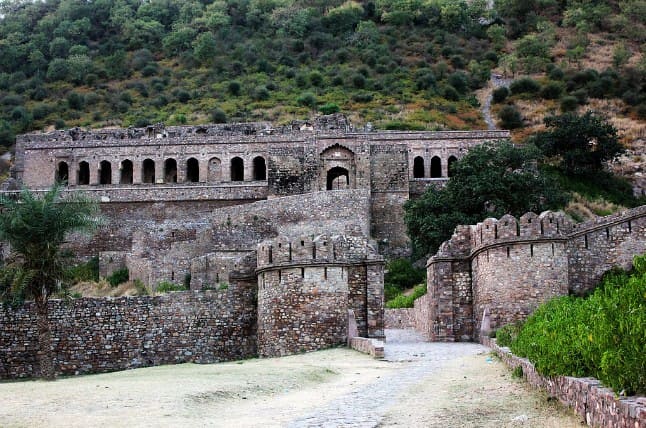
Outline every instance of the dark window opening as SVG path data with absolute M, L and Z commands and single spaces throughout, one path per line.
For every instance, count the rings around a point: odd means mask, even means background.
M 133 182 L 133 165 L 132 161 L 128 160 L 124 160 L 121 164 L 121 169 L 120 184 L 132 184 Z
M 507 257 L 508 259 L 510 256 L 510 247 L 506 247 Z
M 67 184 L 69 180 L 69 168 L 67 163 L 63 161 L 62 161 L 58 163 L 57 170 L 56 169 L 55 179 L 57 183 L 63 183 Z
M 236 158 L 231 159 L 231 181 L 244 181 L 244 163 L 242 159 L 238 157 L 234 157 Z
M 193 158 L 188 158 L 186 166 L 186 182 L 199 182 L 199 164 L 197 159 Z
M 414 158 L 413 167 L 413 177 L 416 178 L 424 178 L 425 176 L 424 158 L 418 156 Z
M 304 272 L 304 268 L 301 268 L 301 278 L 304 278 L 305 277 Z
M 99 184 L 111 184 L 112 175 L 111 164 L 110 162 L 106 161 L 101 161 L 99 167 Z
M 90 175 L 89 166 L 88 162 L 83 161 L 79 163 L 78 178 L 78 184 L 81 185 L 89 185 Z
M 254 180 L 266 180 L 266 163 L 263 157 L 259 156 L 253 159 L 253 176 Z
M 438 178 L 442 177 L 441 164 L 441 160 L 438 156 L 434 156 L 431 160 L 431 178 Z
M 268 250 L 268 263 L 273 263 L 273 253 L 271 245 Z
M 164 166 L 164 179 L 165 183 L 177 183 L 177 163 L 175 159 L 170 158 L 165 161 Z
M 326 190 L 337 190 L 349 188 L 349 173 L 347 169 L 340 167 L 334 167 L 329 170 L 327 174 L 327 181 Z
M 457 158 L 454 156 L 450 156 L 448 159 L 447 167 L 448 177 L 452 177 L 454 174 L 454 168 L 456 161 L 457 163 Z
M 530 257 L 533 257 L 534 255 L 534 245 L 532 244 L 530 244 Z
M 143 162 L 142 177 L 142 183 L 155 183 L 155 164 L 153 160 L 149 159 L 145 159 Z

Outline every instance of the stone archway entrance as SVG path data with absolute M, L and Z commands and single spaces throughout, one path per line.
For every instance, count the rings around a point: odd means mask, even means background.
M 356 170 L 354 154 L 351 150 L 338 144 L 335 144 L 321 152 L 320 157 L 320 181 L 319 190 L 330 190 L 351 189 L 356 188 Z
M 347 169 L 340 167 L 332 167 L 327 173 L 326 190 L 340 190 L 349 188 L 350 183 L 349 178 L 349 172 Z

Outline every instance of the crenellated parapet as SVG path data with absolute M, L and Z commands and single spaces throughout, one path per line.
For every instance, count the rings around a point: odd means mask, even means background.
M 314 237 L 308 236 L 302 236 L 293 238 L 282 236 L 262 242 L 257 246 L 258 262 L 257 271 L 274 268 L 292 266 L 332 264 L 349 264 L 371 260 L 382 262 L 383 258 L 378 254 L 376 248 L 360 236 L 332 235 L 323 234 Z
M 257 247 L 258 311 L 258 333 L 259 355 L 264 356 L 279 356 L 304 351 L 315 350 L 344 343 L 347 339 L 347 314 L 349 309 L 355 313 L 360 336 L 381 338 L 383 334 L 383 274 L 384 260 L 366 238 L 359 236 L 322 234 L 317 236 L 282 236 L 261 242 Z
M 507 214 L 499 219 L 488 218 L 473 226 L 457 226 L 452 237 L 441 245 L 438 252 L 427 261 L 428 309 L 430 323 L 421 327 L 431 340 L 469 340 L 488 332 L 479 330 L 488 326 L 494 329 L 506 324 L 525 318 L 539 305 L 550 298 L 570 293 L 585 294 L 597 284 L 604 272 L 615 266 L 630 269 L 633 255 L 646 253 L 646 205 L 575 225 L 564 213 L 547 211 L 540 214 L 529 212 L 518 218 Z

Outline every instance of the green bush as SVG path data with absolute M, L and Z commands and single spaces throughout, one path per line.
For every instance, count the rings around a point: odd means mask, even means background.
M 509 347 L 511 344 L 517 337 L 523 324 L 519 323 L 515 323 L 506 325 L 497 330 L 495 336 L 497 340 L 497 344 L 500 346 Z
M 493 103 L 500 103 L 504 101 L 509 95 L 509 90 L 508 88 L 503 86 L 494 90 L 492 93 L 492 99 Z
M 540 92 L 540 96 L 544 99 L 558 99 L 561 95 L 563 88 L 561 84 L 556 82 L 550 82 L 541 88 Z
M 98 257 L 94 257 L 85 262 L 72 267 L 68 270 L 67 274 L 71 281 L 74 283 L 82 281 L 92 281 L 97 282 L 99 279 L 99 261 Z
M 122 268 L 117 270 L 116 270 L 110 275 L 106 279 L 113 288 L 129 280 L 129 270 L 126 268 Z
M 512 94 L 530 93 L 531 94 L 538 93 L 541 88 L 539 83 L 533 79 L 526 77 L 513 81 L 510 85 L 510 89 Z
M 642 394 L 646 392 L 646 340 L 646 254 L 634 258 L 634 270 L 632 274 L 614 270 L 605 275 L 601 284 L 588 298 L 566 297 L 555 298 L 541 306 L 527 319 L 516 340 L 511 342 L 511 349 L 516 355 L 528 358 L 542 375 L 593 376 L 617 392 L 624 391 L 628 394 Z
M 427 293 L 427 288 L 425 284 L 422 284 L 415 287 L 412 294 L 407 296 L 402 294 L 397 295 L 396 297 L 386 303 L 386 307 L 391 309 L 404 308 L 410 308 L 414 307 L 414 301 L 418 298 L 422 296 Z
M 327 115 L 339 112 L 340 110 L 339 106 L 337 104 L 333 103 L 327 103 L 319 107 L 319 111 L 324 114 Z
M 520 111 L 513 105 L 507 105 L 502 108 L 498 114 L 500 120 L 500 124 L 502 128 L 507 129 L 514 129 L 523 127 L 523 120 Z
M 561 98 L 560 104 L 560 108 L 563 113 L 568 112 L 575 111 L 577 108 L 579 104 L 578 100 L 576 97 L 568 95 Z
M 316 108 L 317 104 L 317 99 L 315 95 L 311 92 L 303 92 L 297 99 L 297 103 L 302 106 L 306 106 L 312 108 L 312 109 Z
M 180 291 L 186 291 L 187 287 L 182 284 L 177 284 L 172 282 L 166 281 L 162 281 L 157 284 L 157 286 L 155 290 L 157 293 L 164 293 Z

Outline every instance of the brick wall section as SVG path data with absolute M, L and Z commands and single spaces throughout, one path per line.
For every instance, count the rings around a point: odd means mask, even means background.
M 239 283 L 224 291 L 182 292 L 152 297 L 129 297 L 96 299 L 84 298 L 70 301 L 52 300 L 49 304 L 56 372 L 66 375 L 111 371 L 156 365 L 187 362 L 208 363 L 246 358 L 256 355 L 256 334 L 255 287 L 248 283 Z M 38 374 L 38 365 L 36 360 L 37 340 L 35 316 L 32 302 L 17 309 L 0 309 L 0 379 L 30 377 Z
M 547 378 L 539 374 L 529 360 L 515 356 L 507 348 L 499 347 L 494 339 L 483 337 L 481 342 L 486 346 L 491 347 L 510 368 L 522 367 L 523 376 L 528 383 L 535 387 L 545 389 L 550 396 L 558 398 L 560 402 L 574 410 L 589 426 L 609 428 L 641 428 L 646 426 L 646 397 L 627 397 L 617 398 L 615 394 L 611 389 L 603 387 L 597 379 L 591 378 L 578 378 L 563 376 Z
M 363 353 L 368 354 L 375 358 L 384 358 L 384 344 L 381 340 L 367 338 L 363 337 L 352 337 L 350 340 L 350 347 L 353 349 Z

